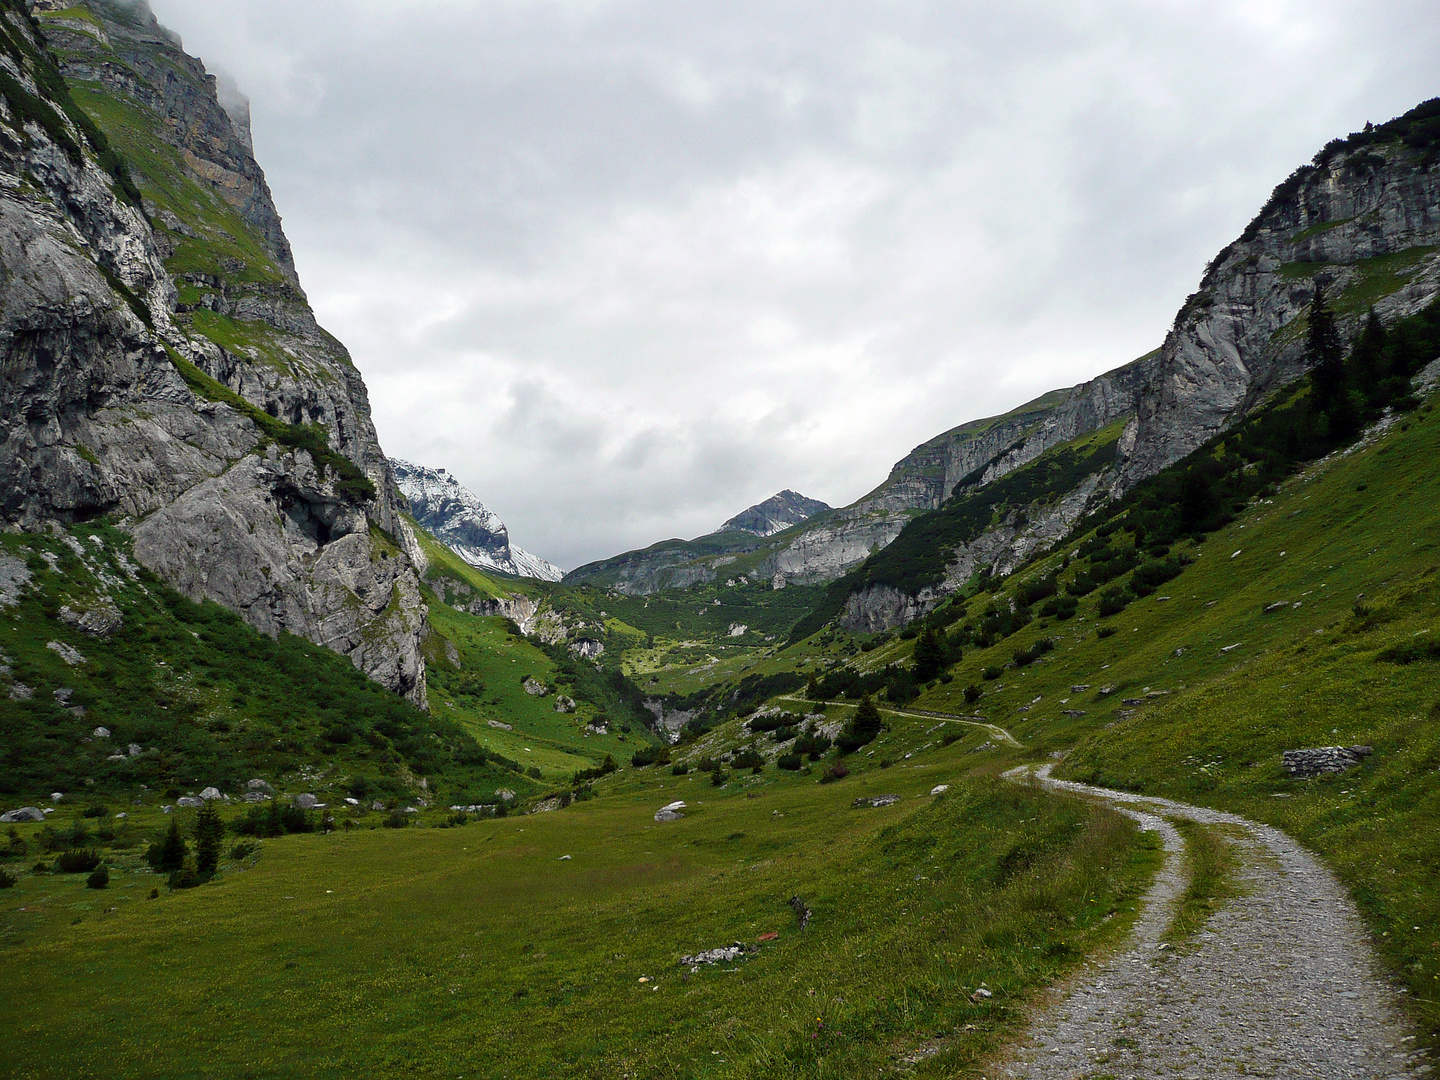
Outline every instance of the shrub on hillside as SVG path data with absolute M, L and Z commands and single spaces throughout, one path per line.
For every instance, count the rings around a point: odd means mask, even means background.
M 100 857 L 98 852 L 93 849 L 72 849 L 60 853 L 55 860 L 55 866 L 60 872 L 69 873 L 89 872 L 95 870 L 100 864 Z
M 1102 618 L 1117 614 L 1125 609 L 1130 601 L 1130 596 L 1119 586 L 1112 586 L 1101 593 L 1098 604 L 1097 613 Z
M 94 889 L 104 889 L 108 887 L 110 877 L 108 869 L 102 865 L 93 870 L 89 875 L 86 882 L 87 888 Z
M 83 812 L 83 817 L 88 818 L 106 818 L 109 814 L 108 808 L 102 803 L 94 803 L 87 807 Z
M 973 704 L 981 698 L 982 692 L 977 684 L 972 683 L 966 686 L 964 693 L 964 698 L 967 704 Z
M 854 714 L 847 722 L 836 740 L 836 745 L 842 755 L 852 753 L 876 739 L 883 728 L 883 721 L 878 710 L 868 695 L 862 698 Z
M 1097 628 L 1096 634 L 1098 638 L 1103 639 L 1112 636 L 1116 631 L 1113 626 L 1102 626 Z
M 14 886 L 17 879 L 12 875 L 6 871 L 0 869 L 0 889 L 7 889 Z
M 1000 678 L 1003 673 L 1003 669 L 999 666 L 989 665 L 982 670 L 982 678 L 988 681 L 992 681 Z
M 799 771 L 802 767 L 803 763 L 803 759 L 800 754 L 791 752 L 780 756 L 777 760 L 776 764 L 779 769 L 787 771 Z
M 850 772 L 848 768 L 843 763 L 837 762 L 826 767 L 822 774 L 820 782 L 823 784 L 838 781 L 848 776 Z
M 1040 638 L 1028 648 L 1023 650 L 1015 650 L 1013 657 L 1015 664 L 1020 667 L 1024 667 L 1033 663 L 1042 656 L 1054 650 L 1055 646 L 1053 640 L 1049 638 Z

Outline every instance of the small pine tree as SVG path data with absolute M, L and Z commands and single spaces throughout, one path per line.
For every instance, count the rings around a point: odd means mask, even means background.
M 923 683 L 936 677 L 945 664 L 945 650 L 933 626 L 927 626 L 916 639 L 913 656 L 915 681 Z
M 1352 350 L 1352 365 L 1361 389 L 1367 393 L 1373 390 L 1385 373 L 1384 349 L 1386 338 L 1386 331 L 1375 310 L 1372 306 L 1369 310 L 1366 324 Z
M 1342 348 L 1333 314 L 1326 304 L 1322 288 L 1317 284 L 1308 313 L 1308 325 L 1304 360 L 1311 370 L 1316 406 L 1320 411 L 1330 413 L 1345 390 L 1345 373 Z
M 157 863 L 157 868 L 162 871 L 174 872 L 181 869 L 189 852 L 179 828 L 178 820 L 172 815 L 169 829 L 160 847 Z
M 213 874 L 218 868 L 221 844 L 224 836 L 224 825 L 213 802 L 207 800 L 198 812 L 194 830 L 196 845 L 196 863 L 197 871 L 202 874 Z
M 883 728 L 883 721 L 877 708 L 869 695 L 863 695 L 854 715 L 847 723 L 835 742 L 842 754 L 851 753 L 872 742 L 879 734 Z
M 820 696 L 819 684 L 816 674 L 812 672 L 809 677 L 806 690 L 806 696 L 809 700 L 814 701 L 819 700 Z

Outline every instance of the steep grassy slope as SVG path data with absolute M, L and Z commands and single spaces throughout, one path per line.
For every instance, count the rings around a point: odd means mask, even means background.
M 1068 752 L 1063 775 L 1224 807 L 1284 827 L 1329 860 L 1355 895 L 1397 977 L 1408 986 L 1427 1037 L 1440 1042 L 1434 926 L 1440 925 L 1436 872 L 1440 863 L 1440 651 L 1427 644 L 1440 632 L 1440 543 L 1434 525 L 1440 482 L 1432 466 L 1440 449 L 1440 414 L 1428 405 L 1361 447 L 1312 466 L 1199 544 L 1177 548 L 1195 560 L 1177 576 L 1110 616 L 1099 616 L 1100 591 L 1081 598 L 1077 615 L 1063 622 L 1041 617 L 987 647 L 968 647 L 961 661 L 913 703 L 914 708 L 973 713 L 1009 727 L 1037 757 Z M 1298 747 L 1371 744 L 1376 753 L 1352 774 L 1309 782 L 1292 779 L 1281 767 L 1281 751 Z M 1020 666 L 1041 639 L 1053 642 L 1054 650 Z M 904 660 L 910 644 L 893 642 L 887 660 Z M 984 690 L 978 702 L 965 701 L 966 686 Z M 1032 572 L 1061 569 L 1060 556 Z
M 235 797 L 250 778 L 265 778 L 281 791 L 315 792 L 334 801 L 353 792 L 386 801 L 492 802 L 496 786 L 528 793 L 536 784 L 502 761 L 490 760 L 459 725 L 427 715 L 364 678 L 347 659 L 286 634 L 273 642 L 215 604 L 193 604 L 134 564 L 125 533 L 94 523 L 61 536 L 0 536 L 0 566 L 13 591 L 0 618 L 0 709 L 5 734 L 0 783 L 8 809 L 65 791 L 72 800 L 95 795 L 157 804 L 212 785 Z

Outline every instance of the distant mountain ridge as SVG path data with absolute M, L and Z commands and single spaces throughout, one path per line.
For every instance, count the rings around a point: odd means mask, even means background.
M 418 523 L 473 567 L 558 583 L 565 575 L 559 567 L 511 543 L 506 524 L 443 468 L 430 468 L 392 457 L 390 464 L 401 492 L 408 502 L 411 513 Z
M 759 537 L 767 537 L 803 523 L 816 515 L 831 508 L 828 504 L 804 496 L 787 488 L 766 500 L 750 507 L 726 521 L 717 532 L 734 531 L 746 532 Z

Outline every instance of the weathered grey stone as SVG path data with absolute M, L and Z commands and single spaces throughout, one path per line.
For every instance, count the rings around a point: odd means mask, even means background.
M 167 229 L 155 232 L 140 212 L 118 199 L 110 176 L 89 157 L 77 165 L 40 130 L 0 148 L 0 176 L 32 179 L 0 186 L 0 350 L 7 376 L 0 388 L 0 524 L 29 530 L 110 513 L 134 533 L 137 558 L 193 599 L 215 599 L 266 633 L 292 632 L 347 655 L 368 675 L 424 707 L 426 699 L 421 641 L 427 620 L 414 567 L 372 528 L 376 525 L 414 551 L 373 426 L 364 385 L 343 349 L 317 326 L 296 280 L 289 249 L 249 142 L 247 124 L 219 106 L 214 82 L 142 6 L 136 17 L 100 4 L 82 28 L 72 20 L 46 20 L 65 74 L 95 84 L 145 113 L 201 188 L 230 203 L 263 237 L 283 283 L 249 284 L 192 274 L 185 279 L 222 315 L 267 327 L 282 362 L 227 351 L 176 325 L 177 290 L 162 261 L 188 226 L 157 206 L 155 216 Z M 322 477 L 307 452 L 281 452 L 241 410 L 195 397 L 165 350 L 166 346 L 251 403 L 286 423 L 319 423 L 331 443 L 377 485 L 369 502 L 339 490 L 334 470 Z M 72 626 L 100 637 L 118 628 L 119 608 L 100 598 L 60 614 Z M 0 597 L 10 596 L 28 578 L 7 562 Z M 110 281 L 138 297 L 149 324 L 138 317 Z
M 541 697 L 546 696 L 552 691 L 545 683 L 532 677 L 527 677 L 523 684 L 523 688 L 528 695 Z
M 212 785 L 203 789 L 199 796 L 202 800 L 207 801 L 220 800 L 224 798 L 220 790 Z
M 1329 773 L 1340 773 L 1354 767 L 1373 753 L 1373 748 L 1368 746 L 1314 748 L 1282 751 L 1282 766 L 1294 777 L 1306 779 Z
M 852 808 L 878 808 L 892 805 L 900 801 L 900 796 L 893 794 L 885 794 L 883 795 L 858 798 L 852 802 Z
M 0 815 L 0 823 L 10 823 L 41 822 L 45 821 L 45 814 L 37 807 L 23 807 Z
M 260 792 L 267 795 L 274 795 L 274 789 L 265 779 L 256 778 L 248 781 L 246 785 L 246 790 L 253 792 Z
M 109 729 L 102 726 L 94 729 L 92 733 L 92 737 L 99 739 L 107 739 L 111 737 L 111 733 Z
M 176 799 L 176 806 L 184 808 L 198 808 L 204 805 L 204 800 L 196 796 L 182 796 Z
M 576 704 L 573 698 L 563 695 L 558 695 L 554 704 L 554 711 L 561 713 L 573 713 L 576 709 Z
M 108 638 L 123 626 L 123 615 L 118 607 L 107 598 L 100 598 L 87 607 L 75 608 L 68 604 L 61 607 L 59 614 L 61 621 L 74 628 L 95 637 Z
M 293 801 L 295 806 L 301 809 L 314 809 L 321 805 L 318 799 L 313 793 L 305 793 L 296 796 Z
M 78 666 L 88 662 L 86 658 L 77 650 L 66 643 L 55 641 L 47 642 L 46 648 L 56 653 L 68 666 Z
M 270 796 L 261 791 L 247 791 L 241 797 L 244 802 L 249 803 L 261 803 L 269 800 Z

